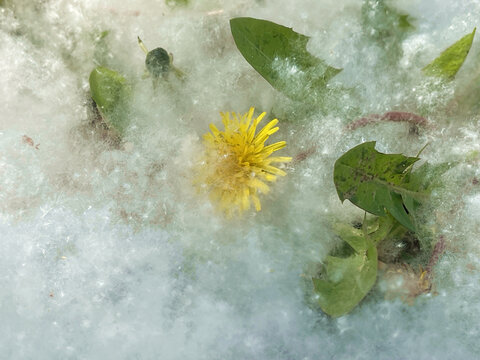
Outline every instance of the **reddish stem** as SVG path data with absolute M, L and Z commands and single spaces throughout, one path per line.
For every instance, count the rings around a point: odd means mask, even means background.
M 382 115 L 378 114 L 372 114 L 362 118 L 356 120 L 348 125 L 348 129 L 353 130 L 363 127 L 370 124 L 377 123 L 382 121 L 401 122 L 406 122 L 416 126 L 427 126 L 428 122 L 426 118 L 409 112 L 405 112 L 391 111 L 393 112 L 388 112 Z
M 316 152 L 316 147 L 312 147 L 308 149 L 299 153 L 294 157 L 293 162 L 297 163 L 305 160 L 310 156 Z

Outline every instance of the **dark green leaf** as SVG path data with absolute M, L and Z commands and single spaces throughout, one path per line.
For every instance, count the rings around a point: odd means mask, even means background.
M 416 229 L 403 203 L 402 196 L 407 195 L 415 199 L 422 199 L 424 195 L 407 187 L 405 179 L 409 169 L 419 158 L 406 156 L 399 154 L 384 154 L 375 150 L 375 142 L 366 142 L 353 148 L 340 157 L 336 162 L 334 168 L 334 181 L 339 198 L 342 202 L 346 199 L 366 211 L 379 216 L 387 216 L 387 211 L 398 221 L 410 230 Z
M 295 32 L 291 29 L 266 20 L 242 17 L 230 20 L 231 31 L 237 47 L 248 63 L 276 89 L 284 93 L 291 98 L 304 100 L 308 98 L 315 99 L 326 87 L 329 80 L 342 70 L 327 65 L 324 61 L 311 55 L 306 49 L 309 37 Z
M 315 290 L 318 296 L 318 301 L 323 311 L 329 315 L 334 317 L 341 316 L 351 311 L 365 296 L 375 284 L 377 273 L 377 251 L 374 245 L 367 246 L 368 242 L 359 234 L 353 242 L 352 237 L 348 240 L 359 250 L 354 255 L 347 258 L 341 258 L 329 256 L 326 261 L 325 271 L 322 278 L 314 278 L 312 279 Z M 363 249 L 358 245 L 362 243 L 366 246 Z
M 115 129 L 121 136 L 128 125 L 127 105 L 130 97 L 130 89 L 125 78 L 117 72 L 104 67 L 97 67 L 90 74 L 89 80 L 91 95 L 107 125 Z
M 472 32 L 463 37 L 444 51 L 431 63 L 422 69 L 427 76 L 441 77 L 447 79 L 453 79 L 456 74 L 464 62 L 470 50 L 476 30 L 476 27 Z

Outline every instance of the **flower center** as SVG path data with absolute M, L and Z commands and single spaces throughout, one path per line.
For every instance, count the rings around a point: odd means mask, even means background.
M 228 191 L 240 191 L 248 181 L 251 175 L 251 171 L 248 165 L 240 163 L 239 158 L 236 152 L 229 149 L 230 150 L 218 152 L 218 156 L 215 161 L 216 163 L 214 167 L 215 171 L 211 178 L 211 182 L 222 189 Z

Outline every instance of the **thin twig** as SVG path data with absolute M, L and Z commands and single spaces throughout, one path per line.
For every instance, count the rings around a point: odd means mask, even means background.
M 388 112 L 382 115 L 378 114 L 372 114 L 361 118 L 354 121 L 348 125 L 348 130 L 354 130 L 366 126 L 370 124 L 378 123 L 383 121 L 398 122 L 406 122 L 416 126 L 420 126 L 424 127 L 428 125 L 428 120 L 421 116 L 412 113 L 406 112 L 402 112 L 394 111 L 392 112 Z

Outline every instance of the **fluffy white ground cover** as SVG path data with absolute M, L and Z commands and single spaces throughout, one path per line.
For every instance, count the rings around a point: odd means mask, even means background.
M 360 1 L 195 1 L 187 8 L 170 9 L 163 1 L 45 1 L 8 1 L 0 11 L 0 314 L 0 353 L 4 359 L 475 359 L 480 352 L 479 258 L 480 194 L 472 179 L 480 174 L 475 163 L 463 161 L 480 147 L 477 117 L 442 115 L 429 119 L 434 125 L 413 135 L 405 124 L 383 124 L 349 132 L 345 127 L 348 119 L 335 115 L 308 114 L 296 124 L 287 119 L 301 110 L 270 87 L 243 59 L 231 39 L 228 20 L 238 15 L 269 19 L 310 36 L 309 51 L 343 70 L 337 80 L 360 89 L 364 99 L 356 105 L 367 114 L 399 109 L 408 111 L 451 99 L 454 89 L 447 87 L 434 92 L 418 86 L 419 69 L 449 45 L 480 24 L 480 4 L 476 1 L 408 1 L 397 5 L 416 19 L 416 30 L 403 43 L 402 69 L 378 69 L 379 49 L 358 39 Z M 332 219 L 350 221 L 363 215 L 351 205 L 339 202 L 332 180 L 333 163 L 346 149 L 366 140 L 376 140 L 378 150 L 414 156 L 427 141 L 431 143 L 421 156 L 430 162 L 460 161 L 460 165 L 445 175 L 446 188 L 437 196 L 425 219 L 447 242 L 447 250 L 435 270 L 435 294 L 420 296 L 413 305 L 384 299 L 378 290 L 349 315 L 332 320 L 309 306 L 309 281 L 302 276 L 308 267 L 326 257 L 336 239 L 328 228 Z M 316 151 L 301 162 L 294 163 L 262 201 L 263 211 L 230 221 L 218 215 L 206 199 L 196 193 L 191 174 L 209 122 L 220 122 L 219 111 L 246 112 L 250 106 L 276 114 L 282 128 L 275 136 L 288 142 L 283 154 L 294 156 L 314 147 Z M 175 64 L 189 75 L 177 96 L 164 89 L 154 92 L 149 79 L 137 83 L 134 107 L 136 111 L 122 145 L 116 147 L 106 142 L 89 126 L 88 74 L 95 66 L 95 37 L 108 29 L 108 64 L 131 78 L 140 79 L 144 71 L 144 55 L 136 44 L 139 35 L 150 49 L 161 46 L 174 54 Z M 459 76 L 467 77 L 478 59 L 477 40 Z

